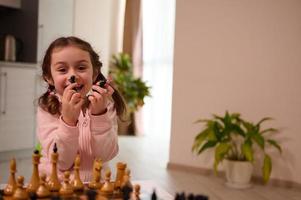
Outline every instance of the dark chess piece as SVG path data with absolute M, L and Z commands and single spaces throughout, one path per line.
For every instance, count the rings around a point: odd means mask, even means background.
M 73 75 L 67 80 L 71 83 L 75 83 L 76 81 L 76 77 Z
M 104 87 L 106 83 L 106 79 L 102 80 L 100 80 L 99 85 L 101 88 L 105 88 Z
M 184 192 L 180 193 L 180 200 L 186 200 L 186 196 Z
M 129 200 L 132 192 L 133 190 L 133 188 L 131 186 L 127 185 L 126 185 L 121 188 L 121 189 L 123 196 L 123 200 Z
M 27 195 L 29 195 L 29 199 L 33 200 L 37 200 L 38 197 L 36 193 L 35 192 L 31 192 Z
M 154 189 L 151 196 L 151 200 L 157 200 L 157 195 L 155 189 Z
M 180 194 L 178 193 L 176 193 L 174 200 L 180 200 Z
M 0 190 L 0 200 L 3 200 L 4 191 L 2 190 Z
M 97 195 L 97 191 L 93 190 L 94 189 L 90 189 L 86 191 L 86 194 L 88 198 L 88 200 L 95 200 Z
M 208 196 L 204 195 L 196 195 L 194 199 L 195 200 L 207 200 L 210 198 Z
M 99 73 L 96 79 L 96 83 L 99 79 L 99 84 L 98 85 L 103 88 L 104 88 L 105 84 L 106 84 L 107 80 L 103 75 L 102 73 Z
M 50 199 L 53 200 L 61 200 L 61 196 L 60 198 L 59 194 L 56 194 L 52 195 Z
M 188 200 L 195 200 L 194 194 L 190 193 L 188 196 Z

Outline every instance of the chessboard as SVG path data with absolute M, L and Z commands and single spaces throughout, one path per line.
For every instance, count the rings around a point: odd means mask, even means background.
M 132 184 L 130 176 L 130 171 L 127 167 L 126 163 L 120 162 L 116 163 L 116 175 L 114 180 L 111 180 L 111 171 L 107 170 L 105 173 L 105 177 L 101 177 L 102 163 L 101 159 L 95 159 L 94 162 L 92 172 L 92 180 L 89 182 L 82 182 L 80 178 L 80 157 L 78 154 L 74 161 L 74 166 L 72 171 L 65 171 L 62 178 L 59 178 L 57 167 L 58 157 L 59 157 L 56 145 L 55 144 L 51 157 L 52 168 L 50 176 L 48 177 L 44 174 L 39 174 L 39 167 L 38 167 L 41 155 L 37 150 L 32 155 L 32 163 L 33 167 L 32 174 L 30 181 L 25 184 L 24 177 L 20 176 L 16 177 L 17 167 L 16 159 L 11 159 L 9 170 L 10 172 L 7 184 L 4 184 L 0 191 L 0 199 L 8 200 L 13 199 L 19 200 L 34 199 L 93 199 L 100 200 L 113 199 L 111 200 L 128 199 L 136 200 L 140 199 L 140 184 Z
M 132 181 L 130 173 L 126 163 L 120 162 L 116 163 L 116 175 L 113 181 L 111 177 L 111 171 L 107 170 L 105 173 L 105 177 L 101 177 L 102 166 L 102 162 L 99 158 L 94 160 L 92 171 L 92 180 L 89 182 L 82 182 L 80 178 L 80 155 L 77 155 L 74 161 L 74 165 L 72 171 L 65 171 L 63 177 L 59 178 L 57 170 L 58 154 L 56 144 L 51 155 L 52 168 L 50 176 L 48 177 L 44 174 L 39 174 L 39 163 L 41 155 L 38 151 L 34 151 L 32 155 L 32 164 L 33 166 L 31 180 L 26 184 L 23 176 L 16 177 L 17 167 L 16 159 L 11 159 L 9 169 L 9 177 L 6 184 L 0 184 L 0 200 L 4 200 L 51 199 L 60 200 L 58 199 L 87 200 L 169 200 L 208 200 L 209 198 L 204 195 L 192 195 L 194 194 L 185 195 L 185 193 L 177 193 L 174 197 L 165 191 L 153 181 Z

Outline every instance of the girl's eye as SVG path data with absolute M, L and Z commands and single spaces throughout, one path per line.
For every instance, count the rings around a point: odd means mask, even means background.
M 66 72 L 66 69 L 64 68 L 59 68 L 56 70 L 62 73 Z
M 79 70 L 85 70 L 86 68 L 87 67 L 83 64 L 80 64 L 78 67 Z

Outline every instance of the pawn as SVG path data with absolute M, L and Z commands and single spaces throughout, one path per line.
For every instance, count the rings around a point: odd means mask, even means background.
M 36 193 L 37 195 L 37 197 L 41 198 L 45 198 L 50 197 L 51 193 L 50 192 L 46 186 L 46 174 L 42 174 L 40 182 L 40 186 L 38 188 Z
M 103 185 L 100 190 L 100 194 L 101 194 L 106 197 L 111 197 L 113 195 L 114 189 L 114 184 L 110 182 L 111 175 L 111 171 L 109 170 L 108 170 L 105 175 L 105 183 Z
M 16 160 L 13 158 L 10 162 L 10 175 L 8 183 L 4 190 L 4 195 L 9 196 L 13 195 L 13 194 L 15 191 L 17 187 L 15 176 L 16 170 Z
M 67 172 L 64 172 L 64 180 L 62 186 L 59 191 L 59 194 L 63 196 L 71 196 L 73 193 L 73 188 L 69 181 L 70 176 L 70 172 L 69 171 L 65 171 Z
M 75 172 L 74 170 L 74 179 L 72 184 L 73 186 L 74 191 L 83 191 L 84 189 L 84 185 L 80 178 L 79 170 L 80 168 L 80 156 L 81 155 L 77 154 L 74 165 L 75 165 L 74 168 Z
M 23 176 L 19 176 L 17 179 L 17 188 L 13 195 L 13 199 L 18 200 L 25 200 L 29 198 L 28 194 L 24 188 L 23 189 L 24 182 L 24 178 Z
M 134 185 L 134 189 L 133 198 L 135 200 L 140 200 L 140 186 L 141 185 L 138 184 Z

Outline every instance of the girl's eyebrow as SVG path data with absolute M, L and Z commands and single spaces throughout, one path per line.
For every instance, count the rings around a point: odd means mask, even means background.
M 82 60 L 77 61 L 77 63 L 84 63 L 82 62 L 87 63 L 88 63 L 88 61 L 84 59 Z
M 57 62 L 53 65 L 57 66 L 55 65 L 65 64 L 65 62 L 61 61 Z

